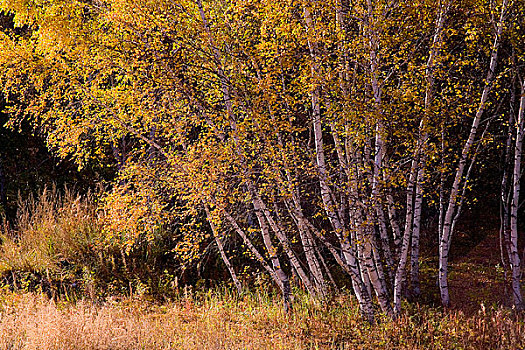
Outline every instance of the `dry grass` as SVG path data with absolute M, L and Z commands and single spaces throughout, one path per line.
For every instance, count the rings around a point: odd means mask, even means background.
M 90 193 L 80 194 L 66 188 L 59 191 L 54 186 L 43 190 L 40 194 L 23 199 L 19 198 L 17 216 L 11 223 L 4 219 L 0 225 L 0 282 L 11 285 L 15 289 L 25 291 L 44 291 L 50 295 L 72 299 L 81 298 L 87 295 L 91 297 L 105 297 L 117 294 L 142 293 L 154 294 L 159 297 L 170 296 L 175 292 L 172 287 L 176 282 L 175 270 L 179 268 L 175 263 L 177 258 L 172 252 L 177 242 L 175 235 L 167 230 L 158 230 L 152 236 L 146 238 L 139 235 L 130 247 L 126 238 L 107 229 L 105 212 L 98 207 L 96 194 Z
M 45 271 L 58 271 L 60 262 L 67 261 L 72 263 L 82 260 L 86 260 L 89 254 L 90 247 L 102 240 L 102 230 L 97 221 L 96 208 L 93 194 L 81 196 L 66 188 L 61 195 L 54 186 L 53 187 L 43 191 L 36 200 L 32 195 L 26 200 L 19 199 L 15 231 L 5 223 L 0 231 L 2 244 L 0 251 L 0 273 L 7 271 L 32 271 L 41 273 Z
M 0 349 L 168 349 L 302 349 L 307 346 L 305 342 L 288 333 L 287 327 L 280 329 L 267 326 L 285 318 L 279 313 L 274 315 L 268 310 L 253 310 L 248 314 L 231 309 L 221 302 L 207 302 L 197 305 L 191 301 L 162 306 L 156 306 L 139 301 L 110 302 L 97 306 L 88 302 L 80 302 L 75 305 L 58 305 L 44 298 L 26 294 L 15 297 L 4 307 L 0 317 Z
M 44 297 L 31 294 L 15 294 L 3 292 L 0 310 L 0 349 L 355 349 L 519 349 L 525 346 L 525 328 L 522 321 L 515 320 L 509 313 L 502 310 L 480 311 L 475 317 L 467 317 L 460 313 L 444 314 L 428 309 L 414 310 L 397 321 L 370 326 L 360 320 L 350 298 L 345 296 L 327 303 L 315 303 L 304 298 L 297 300 L 294 314 L 289 316 L 283 314 L 278 301 L 260 294 L 249 295 L 241 299 L 223 294 L 208 294 L 184 298 L 176 302 L 160 305 L 141 300 L 126 299 L 118 301 L 114 300 L 98 305 L 88 302 L 69 304 L 56 303 Z

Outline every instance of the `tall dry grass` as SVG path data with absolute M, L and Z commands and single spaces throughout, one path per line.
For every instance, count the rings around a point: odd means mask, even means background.
M 97 196 L 91 193 L 81 195 L 67 188 L 60 190 L 52 187 L 43 190 L 39 195 L 18 200 L 18 211 L 14 222 L 8 223 L 4 220 L 0 228 L 0 281 L 10 284 L 12 288 L 27 291 L 46 291 L 50 296 L 65 295 L 68 299 L 82 298 L 84 293 L 94 298 L 99 297 L 103 298 L 113 294 L 146 293 L 169 297 L 173 292 L 172 284 L 176 282 L 174 270 L 178 267 L 174 263 L 175 258 L 171 252 L 176 244 L 176 239 L 172 233 L 161 229 L 148 239 L 139 238 L 129 247 L 128 242 L 117 234 L 110 234 L 106 225 L 106 217 L 97 204 Z
M 339 299 L 324 303 L 314 302 L 305 297 L 298 297 L 293 315 L 284 315 L 279 301 L 259 292 L 238 298 L 223 292 L 215 293 L 208 292 L 197 296 L 191 295 L 172 303 L 160 305 L 134 299 L 114 300 L 101 304 L 83 301 L 72 304 L 55 303 L 44 297 L 31 294 L 3 293 L 0 310 L 0 349 L 206 349 L 519 349 L 525 346 L 525 328 L 522 320 L 513 319 L 512 315 L 502 310 L 486 310 L 473 317 L 467 317 L 459 313 L 444 314 L 431 309 L 413 310 L 396 321 L 384 322 L 374 326 L 368 325 L 359 318 L 356 307 L 350 297 L 342 295 Z
M 16 222 L 10 227 L 5 221 L 1 230 L 0 265 L 0 274 L 9 271 L 27 271 L 41 273 L 58 272 L 63 264 L 69 264 L 84 263 L 92 259 L 93 247 L 103 240 L 101 227 L 97 219 L 95 199 L 91 193 L 82 196 L 66 188 L 60 192 L 54 187 L 46 189 L 36 198 L 32 196 L 26 199 L 19 198 Z
M 109 302 L 99 306 L 89 302 L 79 302 L 74 305 L 58 305 L 46 298 L 25 294 L 16 297 L 15 301 L 5 306 L 0 316 L 0 349 L 127 349 L 301 349 L 305 348 L 305 342 L 290 335 L 280 328 L 270 329 L 268 322 L 276 322 L 275 317 L 263 310 L 254 310 L 249 314 L 239 313 L 239 309 L 231 309 L 220 302 L 197 305 L 192 301 L 161 306 L 147 305 L 138 301 L 128 301 L 116 303 Z

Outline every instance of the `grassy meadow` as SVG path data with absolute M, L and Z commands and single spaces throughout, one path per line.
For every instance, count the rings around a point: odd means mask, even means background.
M 182 286 L 166 267 L 170 260 L 161 264 L 156 260 L 155 243 L 150 241 L 145 249 L 138 241 L 135 249 L 123 253 L 103 232 L 103 216 L 98 212 L 91 196 L 80 196 L 67 190 L 62 194 L 51 188 L 36 199 L 20 200 L 17 223 L 3 223 L 0 256 L 0 270 L 3 286 L 0 290 L 0 349 L 276 349 L 517 349 L 525 347 L 525 326 L 523 316 L 495 301 L 483 307 L 483 301 L 491 300 L 486 291 L 496 295 L 501 291 L 502 281 L 489 260 L 460 259 L 452 267 L 453 295 L 462 302 L 446 312 L 437 306 L 436 296 L 422 295 L 421 304 L 407 303 L 403 314 L 396 321 L 382 317 L 375 326 L 367 323 L 360 316 L 356 299 L 345 289 L 326 300 L 314 300 L 296 285 L 293 313 L 284 314 L 279 294 L 267 282 L 253 283 L 254 287 L 240 296 L 225 284 L 212 287 Z M 481 244 L 471 251 L 486 258 L 490 248 Z M 425 262 L 425 277 L 434 275 L 433 262 Z M 429 286 L 433 281 L 422 281 Z

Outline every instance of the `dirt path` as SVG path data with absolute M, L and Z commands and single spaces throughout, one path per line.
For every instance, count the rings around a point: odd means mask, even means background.
M 453 308 L 463 311 L 467 314 L 471 314 L 477 312 L 482 304 L 486 306 L 498 306 L 502 305 L 509 306 L 510 295 L 504 282 L 505 276 L 501 263 L 498 232 L 492 231 L 483 240 L 465 255 L 457 258 L 450 263 L 449 283 L 451 298 Z

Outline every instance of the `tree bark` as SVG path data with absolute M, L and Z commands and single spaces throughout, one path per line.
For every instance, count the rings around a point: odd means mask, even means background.
M 519 310 L 523 309 L 523 299 L 521 293 L 521 287 L 520 283 L 521 277 L 521 264 L 518 249 L 518 213 L 520 189 L 520 183 L 522 167 L 521 165 L 525 120 L 525 79 L 521 84 L 521 91 L 520 106 L 517 119 L 516 128 L 516 138 L 514 150 L 514 163 L 512 176 L 513 180 L 512 188 L 513 192 L 510 213 L 510 240 L 509 245 L 511 276 L 511 288 L 513 295 L 514 306 Z
M 413 218 L 411 248 L 411 264 L 410 279 L 412 296 L 417 298 L 420 294 L 419 275 L 419 247 L 421 224 L 421 216 L 423 196 L 423 184 L 425 176 L 427 155 L 428 130 L 426 130 L 429 118 L 431 117 L 431 111 L 434 98 L 435 68 L 436 60 L 441 49 L 442 41 L 442 34 L 446 18 L 450 8 L 450 0 L 445 0 L 445 4 L 440 4 L 439 12 L 436 21 L 436 28 L 434 32 L 431 50 L 427 62 L 425 71 L 426 85 L 424 103 L 424 111 L 419 128 L 419 137 L 416 155 L 419 153 L 419 160 L 415 188 L 414 211 Z

